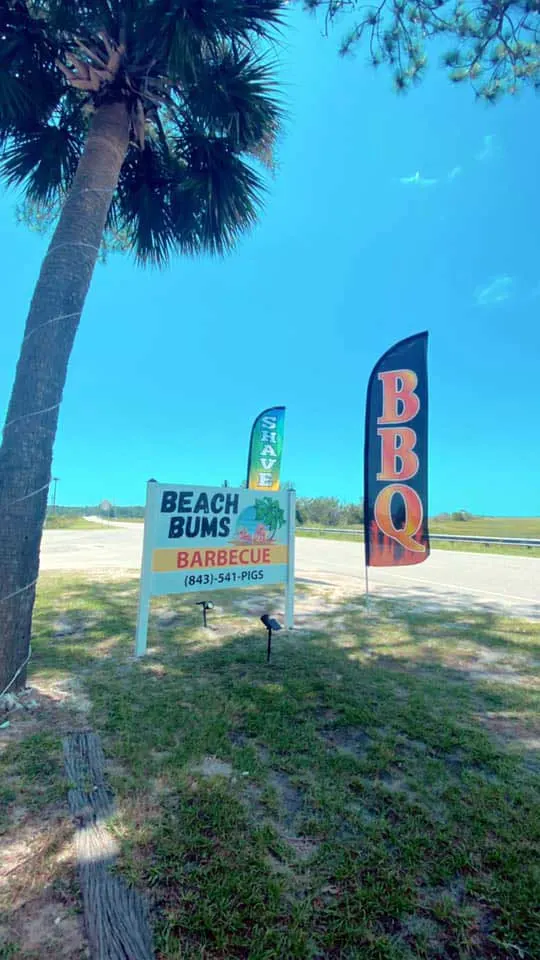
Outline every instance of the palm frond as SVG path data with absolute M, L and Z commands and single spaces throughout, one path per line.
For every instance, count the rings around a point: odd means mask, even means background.
M 161 265 L 175 252 L 193 255 L 203 252 L 220 254 L 232 249 L 241 233 L 255 224 L 262 201 L 264 186 L 258 175 L 234 150 L 231 144 L 222 139 L 211 140 L 201 135 L 193 135 L 178 142 L 174 151 L 167 152 L 160 143 L 148 139 L 142 152 L 133 148 L 122 171 L 117 198 L 109 225 L 128 236 L 138 262 Z
M 41 119 L 53 110 L 66 88 L 54 64 L 57 49 L 51 40 L 48 30 L 29 15 L 25 4 L 18 3 L 13 7 L 4 7 L 0 14 L 0 135 L 13 128 L 20 129 Z
M 251 150 L 263 141 L 268 146 L 275 136 L 283 118 L 283 111 L 277 95 L 277 87 L 274 81 L 275 64 L 250 52 L 239 52 L 230 46 L 223 48 L 218 56 L 212 59 L 200 73 L 197 83 L 191 85 L 185 99 L 185 109 L 190 116 L 192 123 L 219 136 L 226 136 L 239 150 Z
M 139 41 L 146 39 L 142 55 L 147 57 L 149 52 L 166 66 L 168 75 L 173 81 L 184 81 L 196 78 L 205 53 L 218 49 L 225 39 L 233 39 L 238 43 L 268 37 L 282 24 L 281 14 L 284 0 L 156 0 L 147 6 L 146 17 L 140 18 L 138 34 Z M 156 30 L 157 22 L 161 27 Z
M 175 245 L 175 234 L 170 213 L 171 160 L 155 142 L 147 138 L 143 151 L 132 146 L 122 169 L 117 195 L 111 220 L 117 230 L 124 230 L 129 238 L 137 260 L 142 263 L 162 264 L 168 259 Z
M 11 139 L 4 149 L 0 165 L 0 170 L 9 185 L 24 185 L 26 194 L 30 201 L 47 204 L 59 197 L 63 197 L 69 188 L 75 174 L 82 149 L 82 141 L 79 135 L 71 130 L 67 126 L 43 125 Z
M 179 145 L 181 157 L 187 162 L 182 180 L 172 192 L 171 201 L 171 213 L 180 247 L 190 252 L 204 251 L 220 254 L 232 249 L 241 233 L 255 224 L 263 200 L 264 184 L 253 168 L 235 151 L 233 143 L 221 138 L 212 139 L 197 133 L 192 133 Z M 193 229 L 185 231 L 184 224 L 186 212 L 190 214 L 187 223 L 193 223 Z
M 37 0 L 33 0 L 31 5 L 34 18 L 46 22 L 50 31 L 57 34 L 69 34 L 76 35 L 85 30 L 95 31 L 100 30 L 112 33 L 117 23 L 120 6 L 115 0 Z M 129 1 L 124 6 L 129 6 Z

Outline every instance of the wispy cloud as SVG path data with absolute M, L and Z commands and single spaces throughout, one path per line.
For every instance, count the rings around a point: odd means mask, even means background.
M 418 170 L 413 176 L 400 178 L 400 184 L 422 187 L 433 186 L 437 184 L 438 180 L 434 178 L 426 178 L 421 176 Z
M 475 300 L 477 305 L 482 306 L 488 306 L 497 304 L 506 301 L 513 295 L 514 283 L 513 277 L 506 275 L 499 275 L 491 280 L 487 285 L 478 288 L 475 292 Z
M 462 176 L 465 172 L 463 166 L 457 164 L 448 173 L 440 178 L 433 178 L 422 176 L 420 171 L 416 171 L 413 175 L 400 177 L 398 182 L 405 186 L 421 188 L 434 186 L 444 181 L 451 182 Z M 488 162 L 498 154 L 499 150 L 496 139 L 495 134 L 488 134 L 483 137 L 482 146 L 479 152 L 475 154 L 475 160 L 479 162 Z
M 496 151 L 495 136 L 491 134 L 483 136 L 483 146 L 479 153 L 476 154 L 475 159 L 480 162 L 490 161 L 494 156 Z

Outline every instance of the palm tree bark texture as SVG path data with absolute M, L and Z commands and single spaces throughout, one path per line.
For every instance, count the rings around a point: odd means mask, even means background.
M 129 136 L 129 118 L 125 103 L 104 104 L 96 111 L 74 181 L 43 263 L 32 300 L 5 425 L 0 457 L 0 514 L 2 518 L 2 535 L 0 539 L 0 621 L 5 642 L 0 645 L 0 682 L 8 682 L 23 662 L 29 649 L 32 611 L 38 574 L 41 537 L 46 511 L 54 442 L 70 356 L 85 300 L 97 259 L 108 212 L 128 146 Z M 25 684 L 24 668 L 16 680 L 16 689 Z

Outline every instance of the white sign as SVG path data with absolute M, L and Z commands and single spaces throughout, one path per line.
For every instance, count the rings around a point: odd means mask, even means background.
M 292 628 L 294 612 L 294 564 L 295 490 L 269 492 L 223 487 L 217 488 L 169 485 L 150 481 L 147 486 L 140 596 L 135 650 L 137 657 L 145 653 L 151 596 L 194 592 L 207 592 L 224 589 L 285 583 L 287 587 L 286 598 L 286 628 Z

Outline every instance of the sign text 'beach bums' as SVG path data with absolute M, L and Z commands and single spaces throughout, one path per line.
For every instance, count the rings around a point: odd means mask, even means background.
M 287 584 L 287 626 L 293 625 L 295 495 L 293 490 L 263 493 L 246 489 L 164 485 L 150 480 L 147 492 L 141 585 L 141 605 L 138 629 L 137 653 L 145 652 L 149 601 L 151 596 L 197 592 L 252 586 Z

